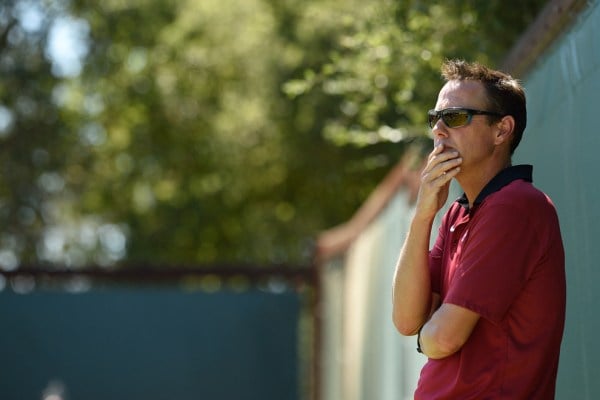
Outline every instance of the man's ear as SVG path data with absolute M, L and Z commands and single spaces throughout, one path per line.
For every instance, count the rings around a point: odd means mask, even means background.
M 515 127 L 515 121 L 513 117 L 509 115 L 502 117 L 502 119 L 496 123 L 497 129 L 496 138 L 496 144 L 509 143 L 511 141 Z

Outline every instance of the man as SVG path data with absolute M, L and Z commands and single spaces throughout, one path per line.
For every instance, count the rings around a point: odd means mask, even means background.
M 532 167 L 527 165 L 511 166 L 511 156 L 519 143 L 526 125 L 526 103 L 523 88 L 510 76 L 475 63 L 453 60 L 442 65 L 442 75 L 446 82 L 439 94 L 435 109 L 429 112 L 429 122 L 434 138 L 434 148 L 421 175 L 421 183 L 413 218 L 395 270 L 393 289 L 393 321 L 402 335 L 417 335 L 417 349 L 429 358 L 421 373 L 414 399 L 528 399 L 553 399 L 565 316 L 565 286 L 564 253 L 556 211 L 550 199 L 532 185 Z M 429 250 L 431 228 L 435 216 L 447 201 L 450 181 L 455 178 L 465 194 L 452 204 L 444 216 L 433 248 Z

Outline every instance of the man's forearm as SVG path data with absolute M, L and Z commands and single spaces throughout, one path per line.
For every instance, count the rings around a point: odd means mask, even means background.
M 393 321 L 399 332 L 405 335 L 414 335 L 427 319 L 429 315 L 431 306 L 431 284 L 428 263 L 428 254 L 430 234 L 433 220 L 414 218 L 412 222 L 406 239 L 401 251 L 394 275 L 393 292 Z
M 429 320 L 423 325 L 419 331 L 418 342 L 419 351 L 429 358 L 438 359 L 446 357 L 454 353 L 456 349 L 441 345 L 436 339 L 436 325 Z
M 419 345 L 421 352 L 430 358 L 435 359 L 443 358 L 451 355 L 460 350 L 469 338 L 480 317 L 476 312 L 463 307 L 452 304 L 446 303 L 437 308 L 432 306 L 431 318 L 421 327 L 419 338 Z

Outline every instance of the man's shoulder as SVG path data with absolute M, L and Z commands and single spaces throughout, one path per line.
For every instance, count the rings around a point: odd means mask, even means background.
M 502 216 L 518 216 L 521 221 L 526 224 L 531 224 L 534 220 L 543 225 L 557 225 L 558 221 L 558 214 L 555 206 L 550 197 L 544 192 L 536 187 L 530 182 L 522 180 L 516 180 L 488 198 L 484 208 L 502 218 Z
M 522 205 L 531 206 L 553 206 L 551 199 L 546 193 L 533 185 L 533 183 L 525 180 L 520 179 L 514 181 L 507 185 L 501 190 L 489 197 L 492 202 L 512 204 L 511 203 Z

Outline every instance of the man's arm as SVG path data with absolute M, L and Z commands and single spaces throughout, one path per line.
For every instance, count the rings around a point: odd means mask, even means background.
M 430 318 L 420 330 L 419 344 L 422 352 L 430 358 L 435 359 L 443 358 L 451 355 L 458 351 L 465 344 L 476 325 L 480 317 L 477 313 L 463 307 L 447 303 L 444 303 L 438 310 L 434 312 Z
M 428 264 L 428 251 L 431 228 L 433 220 L 414 217 L 400 254 L 394 275 L 393 290 L 393 322 L 400 333 L 407 336 L 416 334 L 430 316 L 432 307 L 432 295 L 430 274 Z
M 452 150 L 444 152 L 444 145 L 437 145 L 429 156 L 427 164 L 422 173 L 420 186 L 413 218 L 396 266 L 393 285 L 393 312 L 392 319 L 399 332 L 405 335 L 414 335 L 429 318 L 434 304 L 432 300 L 431 281 L 428 263 L 430 237 L 432 226 L 435 216 L 447 200 L 450 181 L 460 170 L 461 159 L 456 151 Z

